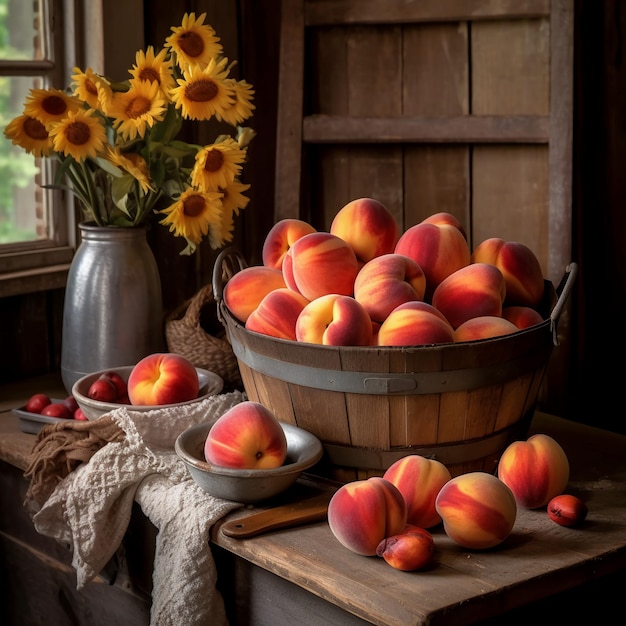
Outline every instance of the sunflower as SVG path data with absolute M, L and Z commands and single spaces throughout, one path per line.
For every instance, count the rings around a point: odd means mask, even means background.
M 167 216 L 159 223 L 169 226 L 170 231 L 176 236 L 181 236 L 187 238 L 188 246 L 183 253 L 188 254 L 193 252 L 204 236 L 209 235 L 211 246 L 215 248 L 214 244 L 219 238 L 218 234 L 221 228 L 222 213 L 221 202 L 222 194 L 218 192 L 202 192 L 192 188 L 188 188 L 181 195 L 179 199 L 167 208 L 159 212 Z
M 223 194 L 222 203 L 222 216 L 220 232 L 220 236 L 217 247 L 221 247 L 226 243 L 232 241 L 234 229 L 234 215 L 238 215 L 240 210 L 245 208 L 249 202 L 249 198 L 245 197 L 242 192 L 250 188 L 250 184 L 243 184 L 235 180 L 226 189 L 222 189 Z
M 196 20 L 195 13 L 184 14 L 181 27 L 171 27 L 173 34 L 166 38 L 165 47 L 170 49 L 176 56 L 176 61 L 181 70 L 189 65 L 194 66 L 206 67 L 212 59 L 221 55 L 223 50 L 215 31 L 210 25 L 203 25 L 207 13 L 202 13 Z
M 152 83 L 133 79 L 130 83 L 129 91 L 114 93 L 110 102 L 106 109 L 107 115 L 114 118 L 113 125 L 121 137 L 127 140 L 133 140 L 137 137 L 144 138 L 147 129 L 152 127 L 158 121 L 163 120 L 167 107 L 167 102 L 157 82 Z
M 19 146 L 36 157 L 49 156 L 52 151 L 52 143 L 50 140 L 48 132 L 43 124 L 38 120 L 28 115 L 24 114 L 13 119 L 7 126 L 4 131 L 4 135 L 15 145 Z
M 183 73 L 183 78 L 177 79 L 178 86 L 170 91 L 170 96 L 176 107 L 182 109 L 182 113 L 185 118 L 197 120 L 208 120 L 214 116 L 221 118 L 225 111 L 233 106 L 235 102 L 233 88 L 227 83 L 228 71 L 224 69 L 228 60 L 225 58 L 217 62 L 213 58 L 205 69 L 198 66 L 188 67 Z
M 239 211 L 247 206 L 249 202 L 249 198 L 243 195 L 243 192 L 248 190 L 250 188 L 250 184 L 244 184 L 236 180 L 234 180 L 229 186 L 219 190 L 223 193 L 222 204 L 223 210 L 235 215 L 239 215 Z
M 191 175 L 191 184 L 202 190 L 213 191 L 228 187 L 240 173 L 246 157 L 246 150 L 239 147 L 238 143 L 229 136 L 224 141 L 206 146 L 197 152 L 195 162 Z
M 94 115 L 94 109 L 74 111 L 70 111 L 65 119 L 51 125 L 49 133 L 55 151 L 61 153 L 66 156 L 71 155 L 76 161 L 82 161 L 89 157 L 94 158 L 103 151 L 106 144 L 106 131 L 103 125 Z
M 158 83 L 163 93 L 167 94 L 171 89 L 175 87 L 175 82 L 172 70 L 171 59 L 167 58 L 167 50 L 163 49 L 155 56 L 154 46 L 148 46 L 145 52 L 142 50 L 137 51 L 136 56 L 135 64 L 129 72 L 134 79 L 141 81 L 154 82 Z
M 234 79 L 226 79 L 227 86 L 231 87 L 234 98 L 234 104 L 229 108 L 224 110 L 219 116 L 221 120 L 233 126 L 236 126 L 252 116 L 252 111 L 256 108 L 252 103 L 252 96 L 254 92 L 251 85 L 244 80 L 238 81 Z
M 75 112 L 83 108 L 82 102 L 78 98 L 68 95 L 63 91 L 51 88 L 49 89 L 31 89 L 25 101 L 23 113 L 38 120 L 47 128 L 53 123 L 58 122 L 64 118 L 70 112 Z
M 140 155 L 134 152 L 122 153 L 119 147 L 113 148 L 109 145 L 105 158 L 113 164 L 122 169 L 138 181 L 143 193 L 147 194 L 149 191 L 156 192 L 156 189 L 150 181 L 148 166 L 145 159 Z
M 73 94 L 88 104 L 92 109 L 98 109 L 102 107 L 102 100 L 106 101 L 110 98 L 111 89 L 109 81 L 96 73 L 88 67 L 84 72 L 75 66 L 72 78 L 74 88 Z

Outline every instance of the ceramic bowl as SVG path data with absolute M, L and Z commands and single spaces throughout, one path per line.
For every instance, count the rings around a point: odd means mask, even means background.
M 195 482 L 206 492 L 216 497 L 246 504 L 253 504 L 268 499 L 281 493 L 290 487 L 297 479 L 303 471 L 311 467 L 321 459 L 324 450 L 319 439 L 307 431 L 295 426 L 281 422 L 287 441 L 288 448 L 286 461 L 282 466 L 272 469 L 234 469 L 212 465 L 205 460 L 203 448 L 212 423 L 203 423 L 190 427 L 179 435 L 175 443 L 176 453 L 187 466 Z
M 223 387 L 223 379 L 216 374 L 206 369 L 196 368 L 200 386 L 198 397 L 185 402 L 155 406 L 143 405 L 133 405 L 95 400 L 88 397 L 87 393 L 92 383 L 104 373 L 114 371 L 127 381 L 134 366 L 124 366 L 126 367 L 109 368 L 89 374 L 76 381 L 72 388 L 72 394 L 88 420 L 96 420 L 104 414 L 117 408 L 125 407 L 142 412 L 170 407 L 179 407 L 198 402 L 209 396 L 219 394 Z

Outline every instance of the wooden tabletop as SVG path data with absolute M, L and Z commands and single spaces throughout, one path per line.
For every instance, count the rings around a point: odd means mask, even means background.
M 531 431 L 549 434 L 563 446 L 570 460 L 571 472 L 567 492 L 581 496 L 590 510 L 582 528 L 572 529 L 553 524 L 544 510 L 528 511 L 520 510 L 511 536 L 497 548 L 481 552 L 462 549 L 451 542 L 439 526 L 433 530 L 436 547 L 435 563 L 427 570 L 407 573 L 395 570 L 378 557 L 363 557 L 350 552 L 337 542 L 325 521 L 272 532 L 248 539 L 232 539 L 219 530 L 224 522 L 254 512 L 248 509 L 236 512 L 215 525 L 212 531 L 212 540 L 226 550 L 301 587 L 307 591 L 373 624 L 390 625 L 463 624 L 499 614 L 610 574 L 626 569 L 626 437 L 538 412 L 532 422 Z M 6 407 L 22 405 L 24 393 L 17 390 L 10 399 L 0 395 L 0 458 L 21 468 L 25 467 L 35 435 L 20 433 L 18 420 Z

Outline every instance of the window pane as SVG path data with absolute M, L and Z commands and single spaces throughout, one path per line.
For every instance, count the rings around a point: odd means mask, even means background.
M 40 2 L 36 0 L 0 0 L 0 59 L 7 60 L 37 60 L 45 58 L 44 39 L 40 31 L 40 26 L 43 22 L 41 15 Z
M 45 166 L 44 160 L 32 156 L 18 146 L 14 146 L 2 133 L 0 137 L 0 244 L 35 240 L 48 238 L 47 216 L 43 202 L 46 195 L 40 189 L 42 170 Z M 42 79 L 30 77 L 5 77 L 0 77 L 0 126 L 4 129 L 9 122 L 22 113 L 24 100 L 30 88 L 42 85 Z
M 0 59 L 2 63 L 0 81 L 0 127 L 2 131 L 12 119 L 22 114 L 25 100 L 31 88 L 43 88 L 46 81 L 40 62 L 45 58 L 44 38 L 38 30 L 40 24 L 44 24 L 42 9 L 43 2 L 36 0 L 0 0 Z M 45 183 L 44 176 L 48 167 L 44 160 L 34 157 L 9 141 L 1 132 L 0 137 L 0 244 L 37 241 L 49 239 L 49 221 L 45 203 L 48 194 L 43 192 L 40 185 Z

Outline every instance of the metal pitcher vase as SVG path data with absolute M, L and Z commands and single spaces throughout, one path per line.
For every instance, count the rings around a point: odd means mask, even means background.
M 91 224 L 80 224 L 81 241 L 70 267 L 66 288 L 63 315 L 61 363 L 62 380 L 68 393 L 79 378 L 95 371 L 134 364 L 149 353 L 163 351 L 165 347 L 161 282 L 155 258 L 147 242 L 145 227 L 133 228 L 99 227 Z

